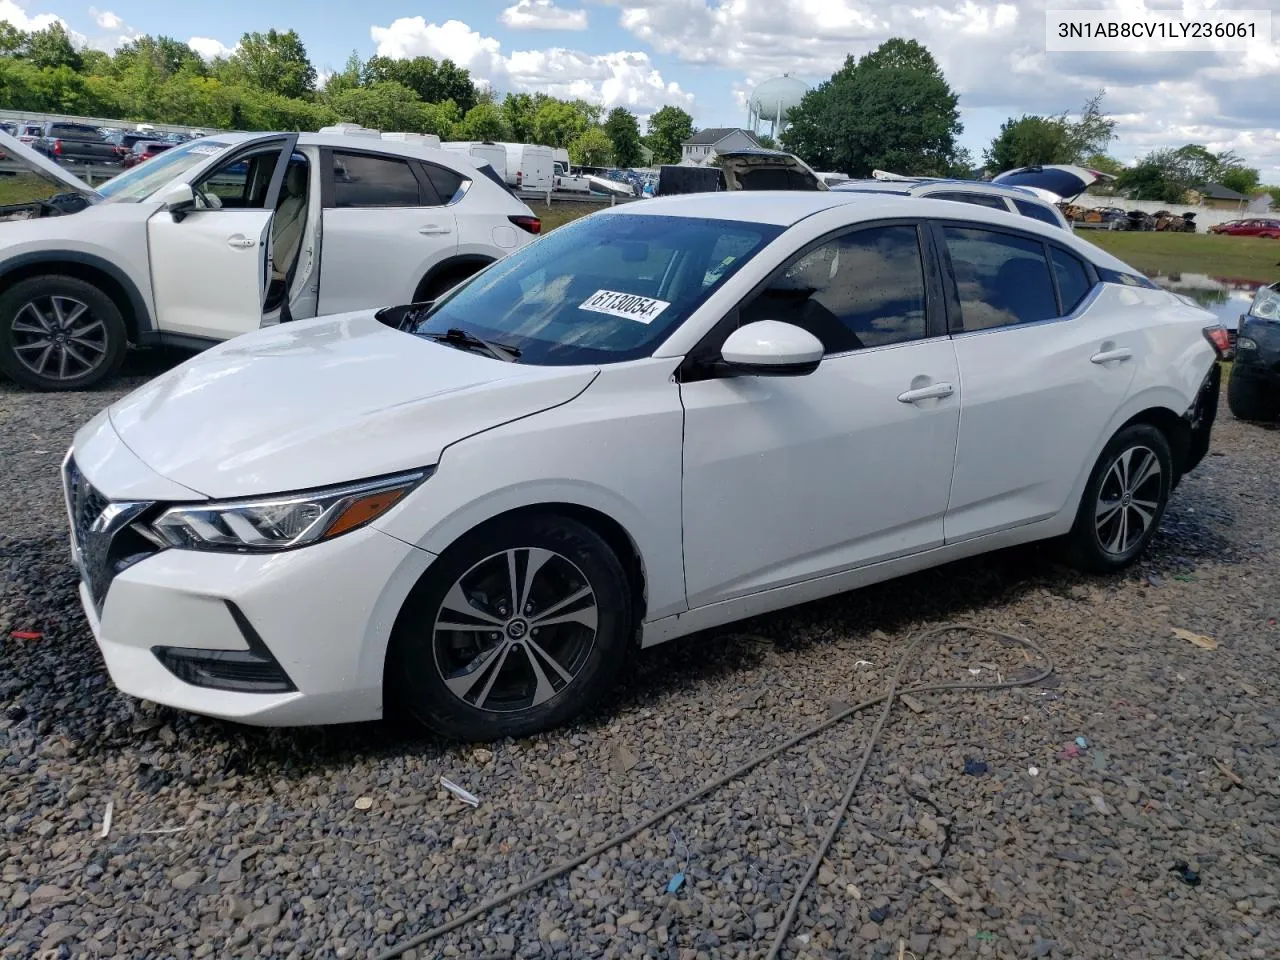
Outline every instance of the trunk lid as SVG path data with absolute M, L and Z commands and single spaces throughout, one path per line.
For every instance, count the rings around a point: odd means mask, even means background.
M 1097 170 L 1074 165 L 1034 165 L 1005 171 L 994 177 L 991 183 L 1028 188 L 1042 198 L 1054 203 L 1073 200 L 1095 183 L 1112 181 L 1116 179 L 1114 175 Z

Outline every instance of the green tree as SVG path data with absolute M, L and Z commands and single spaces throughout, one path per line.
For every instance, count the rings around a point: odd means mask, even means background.
M 1246 195 L 1251 195 L 1258 189 L 1260 180 L 1259 170 L 1240 166 L 1228 169 L 1220 176 L 1218 182 L 1231 189 Z
M 614 161 L 614 148 L 612 140 L 604 129 L 598 126 L 593 126 L 588 128 L 570 143 L 568 149 L 570 160 L 576 165 L 605 166 Z
M 366 84 L 382 81 L 394 81 L 402 84 L 415 92 L 423 102 L 438 103 L 452 99 L 464 112 L 476 104 L 476 90 L 469 73 L 448 59 L 438 62 L 432 58 L 423 56 L 407 59 L 396 59 L 383 56 L 374 56 L 363 65 L 362 80 Z
M 296 31 L 282 32 L 272 29 L 265 33 L 257 32 L 244 34 L 237 49 L 227 60 L 231 76 L 242 78 L 244 82 L 263 91 L 285 97 L 300 98 L 315 87 L 316 72 Z
M 423 104 L 421 108 L 421 116 L 422 132 L 437 135 L 442 140 L 450 140 L 457 139 L 456 133 L 462 118 L 462 112 L 459 106 L 452 100 L 446 100 L 440 103 L 431 103 Z
M 352 50 L 342 71 L 333 73 L 326 82 L 323 91 L 324 97 L 330 101 L 335 97 L 362 84 L 363 63 L 357 51 Z
M 779 149 L 779 145 L 776 139 L 770 135 L 766 134 L 757 134 L 756 138 L 762 148 L 774 150 Z
M 529 142 L 533 136 L 534 118 L 537 108 L 534 97 L 527 93 L 508 93 L 502 101 L 501 108 L 504 120 L 511 132 L 514 142 Z
M 1176 151 L 1166 149 L 1151 152 L 1132 167 L 1126 169 L 1116 181 L 1117 189 L 1135 199 L 1171 203 L 1181 203 L 1185 198 L 1186 191 L 1190 186 L 1185 159 L 1178 156 Z
M 1068 130 L 1059 118 L 1027 115 L 1016 119 L 1011 118 L 1003 123 L 998 134 L 985 152 L 986 163 L 995 173 L 1023 166 L 1066 163 L 1071 162 Z
M 14 26 L 10 21 L 0 21 L 0 56 L 16 56 L 24 50 L 28 42 L 28 35 Z
M 167 77 L 182 71 L 202 75 L 207 74 L 207 66 L 201 57 L 186 44 L 166 36 L 153 37 L 144 35 L 128 42 L 119 47 L 111 59 L 111 68 L 117 75 L 149 65 L 160 77 Z
M 549 99 L 538 108 L 533 120 L 533 137 L 537 143 L 566 149 L 568 145 L 589 128 L 589 121 L 575 104 Z
M 65 28 L 61 22 L 55 22 L 47 28 L 30 33 L 23 49 L 23 56 L 35 66 L 42 68 L 53 68 L 66 67 L 79 73 L 83 66 L 81 54 L 75 49 Z
M 683 142 L 692 137 L 694 131 L 692 117 L 681 108 L 668 104 L 649 116 L 648 122 L 647 145 L 654 155 L 653 163 L 662 164 L 677 163 L 681 158 Z
M 423 102 L 414 91 L 395 81 L 381 80 L 367 85 L 346 90 L 328 100 L 330 105 L 341 121 L 358 123 L 362 126 L 390 131 L 424 132 Z
M 804 97 L 800 105 L 788 114 L 789 126 L 782 135 L 783 144 L 817 169 L 842 171 L 854 176 L 867 176 L 875 167 L 908 174 L 944 175 L 952 171 L 957 155 L 956 137 L 962 132 L 956 98 L 929 51 L 916 41 L 892 38 L 857 61 L 850 56 L 839 71 Z
M 613 160 L 619 167 L 628 168 L 639 166 L 642 161 L 642 145 L 637 117 L 624 107 L 619 106 L 610 111 L 602 129 L 610 141 Z
M 1095 153 L 1083 158 L 1083 166 L 1116 176 L 1120 175 L 1126 169 L 1121 162 L 1103 153 Z
M 506 141 L 509 131 L 500 109 L 492 104 L 480 103 L 467 111 L 459 127 L 462 139 L 485 141 Z

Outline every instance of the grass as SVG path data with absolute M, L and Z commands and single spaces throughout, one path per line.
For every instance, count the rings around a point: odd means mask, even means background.
M 526 202 L 533 213 L 541 219 L 543 232 L 547 232 L 601 209 L 608 209 L 608 204 L 576 201 L 563 201 L 549 205 L 533 202 Z
M 1078 231 L 1077 236 L 1090 241 L 1146 274 L 1199 273 L 1217 277 L 1270 283 L 1280 279 L 1280 240 L 1212 235 L 1207 233 L 1189 234 L 1154 232 L 1098 231 Z
M 36 175 L 23 172 L 10 176 L 0 176 L 0 206 L 29 203 L 37 200 L 46 199 L 59 191 L 52 184 Z

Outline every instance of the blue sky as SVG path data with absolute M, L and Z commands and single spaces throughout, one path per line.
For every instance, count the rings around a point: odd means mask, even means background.
M 685 107 L 700 127 L 745 124 L 747 92 L 759 81 L 786 71 L 812 84 L 830 75 L 848 54 L 861 55 L 891 36 L 913 37 L 929 47 L 960 97 L 965 143 L 978 158 L 1005 117 L 1076 109 L 1099 88 L 1107 88 L 1106 107 L 1119 120 L 1114 155 L 1129 160 L 1154 148 L 1196 142 L 1241 153 L 1272 183 L 1280 182 L 1280 44 L 1259 45 L 1243 53 L 1172 54 L 1138 50 L 1109 54 L 1046 53 L 1044 9 L 1102 7 L 1102 0 L 903 0 L 474 0 L 470 4 L 381 0 L 321 6 L 312 0 L 220 0 L 216 3 L 98 0 L 96 8 L 74 0 L 0 0 L 0 17 L 23 26 L 60 18 L 89 44 L 108 49 L 137 33 L 165 34 L 191 42 L 207 55 L 233 46 L 243 32 L 280 28 L 298 30 L 318 70 L 340 69 L 353 48 L 361 55 L 450 57 L 499 90 L 542 90 L 561 96 L 581 96 L 607 106 L 626 105 L 642 116 L 669 102 Z M 1116 0 L 1106 5 L 1127 10 L 1229 8 L 1280 10 L 1280 0 Z

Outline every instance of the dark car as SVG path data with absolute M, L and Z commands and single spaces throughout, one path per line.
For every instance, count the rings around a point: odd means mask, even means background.
M 1241 317 L 1235 347 L 1235 357 L 1228 386 L 1228 402 L 1233 415 L 1244 420 L 1273 421 L 1280 415 L 1280 282 L 1259 289 L 1248 311 Z
M 127 169 L 155 156 L 175 146 L 175 143 L 164 141 L 138 140 L 133 144 L 132 148 L 123 158 L 122 165 Z
M 40 137 L 31 144 L 36 151 L 60 163 L 70 162 L 92 164 L 120 163 L 124 154 L 117 149 L 117 145 L 102 135 L 98 127 L 88 124 L 54 121 L 44 123 Z

